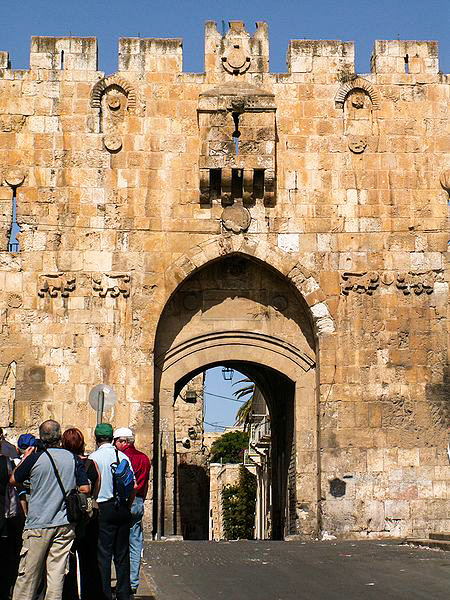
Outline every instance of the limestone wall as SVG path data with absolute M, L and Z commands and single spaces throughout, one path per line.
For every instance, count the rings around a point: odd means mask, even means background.
M 209 502 L 210 508 L 209 531 L 209 539 L 217 541 L 225 539 L 223 519 L 222 494 L 225 487 L 237 484 L 239 479 L 239 471 L 240 465 L 234 464 L 223 464 L 211 463 L 210 468 L 210 498 Z
M 3 409 L 11 389 L 1 391 L 3 425 L 18 433 L 32 428 L 49 416 L 92 435 L 96 415 L 87 402 L 89 390 L 101 381 L 114 387 L 119 401 L 108 416 L 116 425 L 128 424 L 138 431 L 138 445 L 151 453 L 154 407 L 154 342 L 159 318 L 176 285 L 198 266 L 234 251 L 262 260 L 301 288 L 317 333 L 318 418 L 319 428 L 319 476 L 312 462 L 313 449 L 298 452 L 297 461 L 321 480 L 319 527 L 342 536 L 394 536 L 450 528 L 449 497 L 450 472 L 446 452 L 449 417 L 448 320 L 448 192 L 450 188 L 448 123 L 449 77 L 439 72 L 436 42 L 376 41 L 370 74 L 355 75 L 352 42 L 295 40 L 288 45 L 288 73 L 269 73 L 268 26 L 260 23 L 251 37 L 240 22 L 233 22 L 224 38 L 210 22 L 205 29 L 205 73 L 183 73 L 181 40 L 121 38 L 119 48 L 119 73 L 108 76 L 97 70 L 97 42 L 92 38 L 32 38 L 30 70 L 11 71 L 7 52 L 0 55 L 0 375 L 15 361 L 14 408 Z M 16 191 L 20 252 L 6 252 Z M 239 139 L 233 137 L 236 124 L 232 114 L 238 114 Z M 299 525 L 306 506 L 298 505 Z

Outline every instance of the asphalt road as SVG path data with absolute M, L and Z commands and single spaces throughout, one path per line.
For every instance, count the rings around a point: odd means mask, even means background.
M 450 553 L 439 550 L 418 549 L 391 542 L 370 541 L 358 542 L 347 541 L 303 542 L 240 541 L 236 542 L 148 542 L 145 548 L 143 569 L 154 588 L 153 593 L 156 600 L 215 600 L 223 598 L 230 600 L 388 600 L 450 600 Z

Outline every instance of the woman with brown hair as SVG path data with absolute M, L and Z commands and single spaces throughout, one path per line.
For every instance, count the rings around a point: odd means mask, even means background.
M 92 600 L 92 598 L 99 597 L 100 581 L 97 563 L 97 544 L 98 530 L 97 515 L 98 511 L 95 507 L 93 516 L 88 522 L 76 527 L 76 535 L 71 553 L 69 571 L 66 577 L 63 593 L 63 600 Z M 86 457 L 84 437 L 81 431 L 76 428 L 69 428 L 62 434 L 62 447 L 71 452 L 83 462 L 91 487 L 93 499 L 97 497 L 101 481 L 101 477 L 95 461 Z M 76 554 L 78 556 L 80 587 L 80 596 L 78 593 L 76 559 Z

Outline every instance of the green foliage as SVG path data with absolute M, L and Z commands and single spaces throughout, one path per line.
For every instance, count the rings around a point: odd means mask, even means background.
M 231 463 L 236 464 L 242 462 L 244 450 L 248 448 L 249 441 L 249 437 L 248 433 L 240 431 L 226 432 L 211 445 L 211 462 Z
M 235 421 L 236 425 L 244 425 L 244 432 L 249 425 L 253 407 L 253 402 L 255 389 L 255 385 L 249 378 L 245 378 L 235 383 L 237 384 L 244 383 L 247 384 L 232 393 L 239 400 L 247 397 L 246 401 L 241 405 L 236 414 L 236 419 Z
M 226 486 L 222 491 L 223 524 L 224 528 L 225 539 L 229 540 L 242 539 L 254 539 L 255 512 L 256 504 L 256 477 L 251 474 L 242 464 L 239 473 L 239 480 L 237 484 Z

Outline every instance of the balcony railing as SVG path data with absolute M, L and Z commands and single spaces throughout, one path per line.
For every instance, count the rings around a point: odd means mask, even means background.
M 270 444 L 271 438 L 271 432 L 270 421 L 266 418 L 265 418 L 259 422 L 251 424 L 250 435 L 250 446 L 266 445 Z

